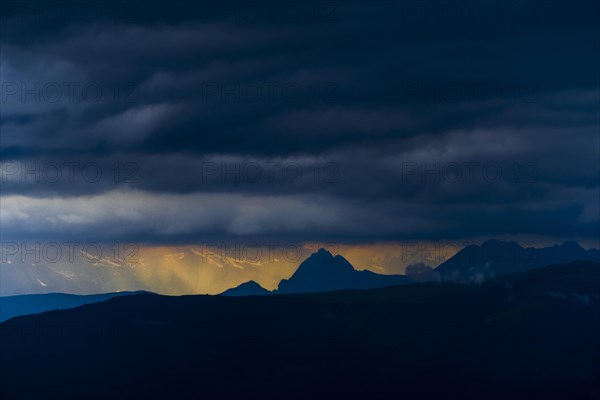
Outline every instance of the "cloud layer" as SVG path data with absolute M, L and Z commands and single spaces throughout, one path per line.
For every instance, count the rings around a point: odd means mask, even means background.
M 599 68 L 597 2 L 584 2 L 575 7 L 562 2 L 476 2 L 448 7 L 447 2 L 392 2 L 340 1 L 283 5 L 272 2 L 187 2 L 138 4 L 107 1 L 97 7 L 68 3 L 48 9 L 9 4 L 3 10 L 0 63 L 1 93 L 1 211 L 3 240 L 118 240 L 160 244 L 181 244 L 231 236 L 249 240 L 282 237 L 300 241 L 329 240 L 354 243 L 416 239 L 435 240 L 482 236 L 528 235 L 589 240 L 599 239 Z

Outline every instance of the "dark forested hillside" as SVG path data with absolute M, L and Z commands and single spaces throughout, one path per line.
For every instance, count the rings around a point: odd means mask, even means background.
M 160 398 L 164 399 L 203 398 L 406 398 L 507 399 L 522 398 L 593 399 L 600 387 L 600 265 L 589 261 L 548 267 L 489 280 L 482 285 L 418 284 L 377 289 L 308 294 L 243 297 L 202 296 L 170 297 L 144 294 L 121 297 L 73 309 L 15 318 L 0 325 L 1 360 L 0 369 L 2 398 L 44 398 L 47 392 L 62 398 Z

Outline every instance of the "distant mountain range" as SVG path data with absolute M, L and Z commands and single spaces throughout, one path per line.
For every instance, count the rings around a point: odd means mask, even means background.
M 436 282 L 447 281 L 480 283 L 487 279 L 517 272 L 523 272 L 547 265 L 587 260 L 600 261 L 600 251 L 595 249 L 586 250 L 573 241 L 544 248 L 525 248 L 514 242 L 495 240 L 489 240 L 479 245 L 471 245 L 464 248 L 451 258 L 434 269 L 426 269 L 417 274 L 405 275 L 387 275 L 377 274 L 370 271 L 358 271 L 341 255 L 333 255 L 325 249 L 320 249 L 303 261 L 293 275 L 288 279 L 282 280 L 276 290 L 270 291 L 262 287 L 253 280 L 224 291 L 221 296 L 254 296 L 297 293 L 311 293 L 350 289 L 371 289 L 420 282 Z M 118 292 L 95 295 L 47 294 L 0 297 L 0 322 L 16 316 L 38 313 L 51 310 L 71 308 L 137 292 Z
M 489 279 L 478 285 L 459 285 L 452 283 L 406 285 L 374 289 L 248 297 L 131 295 L 70 309 L 14 318 L 0 325 L 0 398 L 52 398 L 66 399 L 146 398 L 179 399 L 219 398 L 234 399 L 266 398 L 315 399 L 398 398 L 441 399 L 594 399 L 600 390 L 600 264 L 582 260 Z
M 479 283 L 486 279 L 516 272 L 522 272 L 548 265 L 587 260 L 600 262 L 600 251 L 596 249 L 586 250 L 574 241 L 545 248 L 523 248 L 517 243 L 491 239 L 479 245 L 468 245 L 452 257 L 434 269 L 426 269 L 414 275 L 387 275 L 377 274 L 370 271 L 358 271 L 341 255 L 334 256 L 325 249 L 320 249 L 302 262 L 291 278 L 282 280 L 276 290 L 268 291 L 252 280 L 221 293 L 226 296 L 240 296 L 297 293 L 322 292 L 347 289 L 369 289 L 417 282 L 440 281 L 472 282 Z
M 413 283 L 411 279 L 404 275 L 387 275 L 377 274 L 370 271 L 358 271 L 341 255 L 334 256 L 328 251 L 322 248 L 303 261 L 290 279 L 283 279 L 276 290 L 271 292 L 261 287 L 258 283 L 251 281 L 245 283 L 235 288 L 226 291 L 221 295 L 232 296 L 260 295 L 273 294 L 300 293 L 322 292 L 346 289 L 369 289 Z
M 23 295 L 0 297 L 0 322 L 4 321 L 17 316 L 40 313 L 46 311 L 72 308 L 87 304 L 104 301 L 114 297 L 144 293 L 149 293 L 142 291 L 134 292 L 119 292 L 91 295 L 77 295 L 60 293 L 42 294 Z
M 596 249 L 586 250 L 575 242 L 566 242 L 562 244 L 544 248 L 524 248 L 517 243 L 497 240 L 489 240 L 480 245 L 468 245 L 451 258 L 437 267 L 434 271 L 444 280 L 467 282 L 479 282 L 485 279 L 512 273 L 521 272 L 548 265 L 588 260 L 595 261 L 600 261 L 600 251 Z

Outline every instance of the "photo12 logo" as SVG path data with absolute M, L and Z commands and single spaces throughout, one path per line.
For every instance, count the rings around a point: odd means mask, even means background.
M 86 261 L 94 265 L 102 265 L 114 267 L 132 266 L 138 263 L 139 244 L 131 243 L 113 243 L 81 242 L 21 242 L 8 241 L 0 243 L 1 264 L 17 264 L 28 263 L 32 265 L 67 263 L 73 264 L 82 261 Z
M 205 103 L 236 104 L 261 104 L 288 103 L 319 102 L 327 104 L 335 103 L 338 98 L 341 91 L 339 85 L 335 82 L 327 82 L 308 85 L 304 82 L 282 81 L 250 82 L 226 83 L 215 81 L 202 82 L 199 88 L 200 99 Z
M 193 171 L 203 184 L 210 183 L 217 183 L 221 184 L 234 183 L 257 184 L 261 183 L 274 184 L 282 184 L 299 182 L 303 180 L 310 180 L 314 183 L 338 183 L 340 179 L 340 165 L 332 161 L 308 165 L 304 165 L 300 163 L 283 161 L 263 162 L 241 161 L 203 161 Z
M 0 85 L 0 103 L 5 104 L 53 104 L 57 103 L 66 104 L 75 104 L 86 103 L 95 104 L 104 101 L 115 103 L 136 103 L 140 101 L 141 95 L 139 87 L 133 83 L 102 83 L 98 82 L 56 81 L 43 82 L 37 81 L 3 81 Z
M 479 162 L 475 161 L 469 162 L 450 162 L 444 163 L 436 162 L 432 163 L 407 161 L 402 163 L 400 167 L 400 175 L 402 183 L 440 183 L 491 184 L 500 182 L 523 183 L 536 183 L 538 178 L 538 173 L 537 164 L 533 162 L 512 163 L 507 165 L 497 162 Z
M 400 251 L 402 263 L 419 262 L 432 265 L 438 265 L 454 257 L 461 263 L 465 265 L 481 262 L 481 260 L 492 260 L 496 262 L 505 262 L 529 264 L 535 264 L 538 260 L 537 252 L 524 250 L 528 249 L 534 249 L 539 247 L 539 243 L 531 242 L 522 243 L 520 246 L 505 245 L 499 241 L 478 242 L 474 241 L 463 241 L 451 242 L 432 243 L 402 242 Z
M 139 173 L 140 169 L 138 163 L 129 161 L 121 162 L 114 162 L 109 165 L 105 165 L 95 162 L 67 161 L 57 162 L 32 162 L 11 161 L 0 163 L 0 182 L 5 183 L 36 184 L 48 183 L 52 184 L 59 183 L 63 184 L 92 183 L 96 183 L 101 181 L 103 177 L 113 181 L 115 183 L 135 183 L 139 182 Z
M 334 254 L 337 254 L 339 247 L 336 243 L 321 243 L 309 246 L 304 242 L 295 242 L 291 241 L 287 242 L 266 241 L 264 242 L 232 243 L 222 242 L 204 242 L 193 247 L 192 250 L 198 256 L 202 257 L 202 262 L 207 262 L 209 258 L 216 259 L 223 263 L 230 261 L 239 262 L 251 262 L 272 263 L 278 261 L 282 261 L 288 263 L 297 264 L 305 259 L 309 256 L 318 248 L 326 248 Z

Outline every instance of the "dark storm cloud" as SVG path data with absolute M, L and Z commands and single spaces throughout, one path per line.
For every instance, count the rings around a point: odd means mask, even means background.
M 3 234 L 32 237 L 72 232 L 162 242 L 223 235 L 254 236 L 282 235 L 307 240 L 431 239 L 483 235 L 524 234 L 597 238 L 599 174 L 599 38 L 598 2 L 584 1 L 572 6 L 562 2 L 309 2 L 282 4 L 278 2 L 185 2 L 172 3 L 102 2 L 95 6 L 74 2 L 3 3 L 0 65 Z

